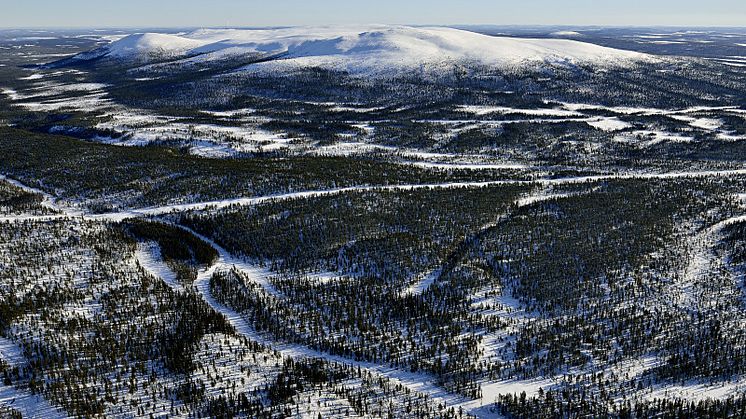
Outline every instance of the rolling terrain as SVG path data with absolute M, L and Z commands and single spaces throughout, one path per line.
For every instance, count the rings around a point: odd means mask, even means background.
M 738 417 L 746 411 L 746 302 L 744 278 L 746 212 L 746 68 L 740 65 L 746 34 L 730 31 L 579 28 L 448 28 L 375 25 L 290 28 L 111 31 L 0 31 L 0 250 L 0 417 L 507 417 Z

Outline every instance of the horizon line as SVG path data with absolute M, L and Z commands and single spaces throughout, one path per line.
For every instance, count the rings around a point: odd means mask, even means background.
M 238 29 L 253 30 L 287 28 L 349 26 L 369 26 L 373 25 L 392 26 L 426 27 L 483 28 L 491 27 L 496 28 L 560 28 L 593 29 L 599 28 L 608 29 L 643 29 L 648 28 L 652 29 L 659 28 L 682 29 L 746 29 L 746 25 L 741 26 L 723 25 L 674 25 L 662 24 L 650 25 L 616 24 L 612 25 L 604 24 L 477 24 L 473 23 L 449 24 L 417 24 L 395 23 L 333 23 L 329 24 L 295 25 L 268 25 L 252 26 L 216 25 L 206 26 L 184 25 L 175 25 L 119 26 L 115 25 L 107 26 L 32 26 L 0 27 L 0 32 L 16 30 L 116 30 L 151 29 Z

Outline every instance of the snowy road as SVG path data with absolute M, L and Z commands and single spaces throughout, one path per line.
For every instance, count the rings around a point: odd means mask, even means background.
M 243 206 L 260 204 L 264 202 L 319 197 L 354 192 L 383 191 L 404 191 L 428 189 L 448 189 L 510 185 L 560 186 L 612 180 L 633 179 L 647 180 L 652 179 L 669 179 L 715 177 L 722 177 L 746 175 L 746 169 L 736 169 L 734 170 L 677 172 L 663 173 L 638 173 L 599 175 L 528 180 L 504 180 L 473 182 L 457 182 L 422 184 L 414 184 L 375 186 L 360 186 L 296 192 L 258 197 L 235 198 L 229 199 L 186 204 L 178 204 L 129 210 L 104 214 L 86 215 L 86 218 L 96 220 L 120 221 L 124 219 L 163 215 L 177 212 L 209 210 L 214 211 L 233 206 Z
M 183 289 L 182 285 L 178 281 L 176 273 L 165 263 L 161 255 L 161 251 L 159 245 L 155 242 L 148 242 L 146 243 L 139 243 L 136 250 L 135 255 L 138 262 L 148 273 L 157 278 L 162 279 L 171 289 L 178 291 Z
M 127 210 L 101 214 L 88 214 L 61 207 L 53 197 L 43 192 L 23 185 L 15 180 L 10 182 L 29 191 L 42 193 L 53 208 L 66 214 L 57 216 L 8 216 L 0 218 L 0 222 L 20 220 L 49 220 L 71 216 L 80 216 L 90 220 L 112 221 L 116 222 L 131 218 L 137 218 L 189 211 L 218 210 L 233 206 L 257 205 L 269 201 L 288 200 L 326 196 L 354 192 L 379 191 L 403 191 L 429 189 L 440 189 L 473 188 L 508 185 L 560 186 L 612 180 L 631 179 L 668 179 L 735 176 L 746 175 L 746 169 L 736 169 L 732 170 L 675 172 L 663 173 L 636 173 L 614 174 L 527 180 L 503 180 L 472 182 L 458 182 L 372 186 L 358 186 L 286 193 L 257 197 L 246 197 L 185 204 L 178 204 Z M 7 180 L 5 176 L 0 175 L 0 180 Z
M 476 399 L 471 399 L 449 392 L 437 384 L 435 378 L 430 375 L 401 370 L 384 365 L 357 361 L 323 352 L 301 345 L 274 341 L 265 335 L 258 332 L 236 311 L 217 301 L 211 293 L 209 281 L 215 271 L 236 268 L 251 280 L 257 283 L 268 293 L 278 298 L 283 298 L 267 280 L 267 272 L 245 261 L 236 258 L 209 239 L 184 226 L 178 226 L 212 245 L 219 253 L 218 261 L 209 268 L 201 270 L 194 285 L 205 301 L 215 310 L 224 315 L 239 333 L 250 339 L 278 352 L 287 358 L 321 358 L 331 362 L 360 368 L 372 374 L 384 377 L 413 391 L 428 395 L 433 401 L 455 409 L 459 408 L 480 418 L 495 418 L 500 417 L 490 410 L 490 406 L 499 394 L 518 394 L 525 392 L 530 395 L 536 394 L 540 388 L 544 388 L 557 384 L 550 379 L 538 380 L 504 380 L 482 384 L 483 397 Z M 555 198 L 560 195 L 548 195 L 546 199 Z

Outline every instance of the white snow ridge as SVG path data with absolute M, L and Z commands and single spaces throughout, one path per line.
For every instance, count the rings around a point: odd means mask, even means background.
M 454 65 L 470 65 L 496 67 L 515 67 L 540 64 L 553 64 L 568 65 L 585 63 L 609 66 L 618 66 L 655 59 L 649 55 L 609 48 L 573 40 L 555 39 L 532 39 L 488 36 L 468 31 L 442 27 L 417 28 L 404 26 L 373 25 L 364 27 L 335 26 L 250 30 L 199 30 L 184 35 L 144 34 L 132 35 L 108 45 L 97 54 L 89 53 L 78 58 L 105 56 L 118 59 L 178 58 L 208 61 L 244 55 L 253 55 L 274 59 L 248 66 L 245 70 L 262 71 L 289 70 L 306 67 L 317 67 L 348 72 L 354 75 L 372 75 L 389 73 L 393 70 L 435 70 Z

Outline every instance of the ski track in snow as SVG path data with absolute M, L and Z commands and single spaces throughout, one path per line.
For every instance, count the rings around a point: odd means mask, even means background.
M 32 395 L 29 391 L 15 387 L 12 385 L 5 385 L 0 379 L 0 406 L 4 406 L 9 407 L 18 411 L 26 418 L 64 418 L 68 416 L 60 410 L 54 407 L 46 400 L 42 397 L 38 395 Z M 26 362 L 25 358 L 18 347 L 11 341 L 0 336 L 0 358 L 11 366 L 18 366 L 22 365 Z

